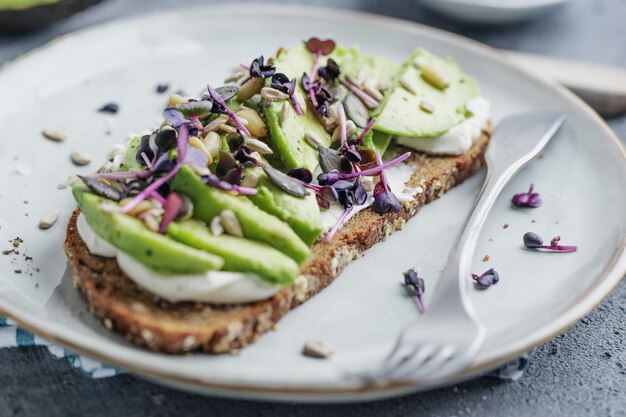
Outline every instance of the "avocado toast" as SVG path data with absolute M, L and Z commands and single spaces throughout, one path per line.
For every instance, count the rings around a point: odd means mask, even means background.
M 457 65 L 418 48 L 403 64 L 335 45 L 334 41 L 312 38 L 303 44 L 279 52 L 269 61 L 256 57 L 243 73 L 231 77 L 228 85 L 215 89 L 209 85 L 199 99 L 171 95 L 160 127 L 147 135 L 131 138 L 125 147 L 114 149 L 100 172 L 75 182 L 72 190 L 79 207 L 69 222 L 65 245 L 74 281 L 97 317 L 134 343 L 169 354 L 200 350 L 213 353 L 229 352 L 255 341 L 289 311 L 331 283 L 350 261 L 403 225 L 425 205 L 479 169 L 491 128 L 486 101 L 480 95 L 475 81 L 461 72 Z

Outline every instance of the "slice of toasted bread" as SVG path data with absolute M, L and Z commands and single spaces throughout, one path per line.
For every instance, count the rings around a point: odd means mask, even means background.
M 491 131 L 491 126 L 467 153 L 459 156 L 432 156 L 416 153 L 407 162 L 416 170 L 406 185 L 410 187 L 421 187 L 423 191 L 415 196 L 413 201 L 404 204 L 400 213 L 378 214 L 370 208 L 359 212 L 343 226 L 329 243 L 317 242 L 312 249 L 312 255 L 302 266 L 301 275 L 293 285 L 283 289 L 270 299 L 255 303 L 232 305 L 213 305 L 191 302 L 170 303 L 159 299 L 140 288 L 120 270 L 115 260 L 91 255 L 77 232 L 76 221 L 79 211 L 75 211 L 67 227 L 65 249 L 71 265 L 74 284 L 79 288 L 94 314 L 102 320 L 105 326 L 122 333 L 133 343 L 145 346 L 152 350 L 175 354 L 198 350 L 214 353 L 228 352 L 254 342 L 260 335 L 267 331 L 291 309 L 304 302 L 332 282 L 350 261 L 362 255 L 364 251 L 396 230 L 401 229 L 405 221 L 416 214 L 419 209 L 468 177 L 481 167 Z

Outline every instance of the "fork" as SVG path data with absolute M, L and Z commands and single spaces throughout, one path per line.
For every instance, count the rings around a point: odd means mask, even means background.
M 487 170 L 486 179 L 470 213 L 466 219 L 446 263 L 428 309 L 402 332 L 393 349 L 379 368 L 362 376 L 367 382 L 379 382 L 409 381 L 426 385 L 433 385 L 460 373 L 471 364 L 483 344 L 486 334 L 485 326 L 479 321 L 467 295 L 468 280 L 479 234 L 490 210 L 504 187 L 517 172 L 540 152 L 567 119 L 564 114 L 552 112 L 522 114 L 509 117 L 501 121 L 492 137 L 485 155 Z

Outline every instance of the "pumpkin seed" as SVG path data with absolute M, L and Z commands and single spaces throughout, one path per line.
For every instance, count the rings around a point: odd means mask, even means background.
M 106 198 L 111 200 L 118 201 L 121 199 L 121 191 L 114 187 L 104 182 L 92 177 L 80 176 L 79 177 L 91 191 L 98 195 Z
M 56 210 L 43 217 L 40 221 L 38 227 L 43 230 L 49 229 L 51 227 L 56 223 L 59 218 L 60 214 L 60 210 Z
M 75 165 L 79 166 L 83 166 L 87 165 L 91 162 L 92 158 L 87 154 L 83 152 L 76 150 L 75 150 L 71 152 L 70 156 L 71 160 Z
M 42 135 L 46 138 L 52 141 L 59 142 L 61 142 L 67 139 L 67 134 L 64 132 L 60 130 L 51 128 L 47 128 L 42 130 Z
M 280 188 L 286 192 L 292 195 L 299 197 L 303 197 L 309 195 L 308 191 L 299 181 L 292 177 L 268 165 L 262 166 L 269 179 Z
M 234 85 L 227 85 L 225 86 L 219 87 L 215 89 L 215 90 L 222 99 L 226 102 L 230 101 L 233 98 L 237 95 L 239 91 L 239 87 L 238 87 Z
M 347 116 L 358 126 L 361 128 L 365 128 L 369 121 L 369 112 L 367 108 L 363 103 L 357 96 L 350 92 L 346 97 L 343 103 L 346 111 Z
M 239 222 L 235 214 L 232 210 L 226 209 L 221 212 L 220 215 L 221 224 L 226 232 L 230 235 L 238 237 L 244 237 L 243 231 Z

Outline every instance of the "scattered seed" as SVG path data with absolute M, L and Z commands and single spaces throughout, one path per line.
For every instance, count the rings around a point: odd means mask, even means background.
M 179 104 L 186 103 L 188 102 L 188 100 L 182 96 L 176 93 L 172 93 L 168 98 L 168 106 L 174 108 Z
M 383 95 L 379 90 L 378 88 L 378 84 L 375 80 L 371 79 L 371 80 L 366 81 L 363 87 L 363 90 L 369 95 L 378 101 L 379 101 L 383 100 L 384 96 Z
M 357 77 L 352 76 L 351 74 L 347 74 L 346 76 L 346 80 L 350 82 L 352 84 L 358 87 L 358 88 L 362 88 L 362 83 L 360 82 L 361 80 Z
M 503 229 L 505 229 L 509 228 L 509 224 L 507 223 L 506 222 L 503 226 Z
M 164 93 L 169 89 L 169 85 L 165 83 L 161 83 L 163 84 L 158 84 L 156 88 L 156 92 L 160 94 Z
M 49 229 L 50 228 L 56 223 L 59 218 L 60 214 L 60 210 L 56 210 L 43 217 L 40 221 L 38 227 L 43 230 Z
M 229 117 L 225 115 L 220 115 L 215 119 L 207 124 L 204 128 L 203 132 L 213 132 L 220 128 L 220 126 L 229 121 Z
M 260 176 L 257 170 L 250 170 L 245 173 L 245 174 L 242 180 L 241 185 L 243 187 L 252 188 L 256 188 Z
M 272 150 L 268 145 L 261 141 L 257 139 L 251 138 L 247 138 L 245 142 L 246 146 L 252 150 L 252 151 L 256 151 L 260 153 L 261 154 L 273 154 Z
M 139 216 L 147 228 L 155 232 L 159 230 L 160 225 L 158 220 L 153 216 L 148 214 L 148 211 Z
M 67 135 L 65 132 L 55 129 L 49 128 L 45 128 L 47 129 L 43 129 L 42 134 L 44 137 L 52 141 L 59 142 L 61 142 L 67 139 Z
M 230 126 L 226 124 L 221 124 L 219 127 L 219 129 L 227 133 L 236 133 L 237 131 L 238 130 L 234 127 Z
M 290 105 L 286 102 L 284 102 L 281 108 L 280 115 L 280 119 L 281 127 L 284 127 L 285 124 L 289 115 L 290 107 Z
M 420 108 L 424 111 L 428 113 L 433 113 L 435 109 L 434 105 L 432 103 L 425 100 L 422 100 L 420 104 Z
M 541 160 L 544 159 L 545 156 L 543 152 L 540 152 L 537 157 L 537 159 Z
M 258 112 L 252 109 L 247 108 L 240 110 L 235 114 L 241 119 L 247 121 L 246 126 L 251 135 L 258 138 L 268 136 L 269 131 L 267 126 L 261 117 Z
M 100 108 L 99 107 L 98 112 L 113 114 L 116 114 L 119 110 L 119 105 L 115 103 L 107 103 Z
M 22 270 L 21 269 L 18 269 L 14 270 L 14 273 L 17 274 L 21 274 L 22 272 Z
M 391 88 L 392 84 L 390 81 L 385 80 L 379 82 L 377 87 L 381 92 Z
M 211 131 L 203 138 L 203 143 L 213 159 L 217 157 L 221 148 L 221 137 L 215 132 Z
M 307 131 L 305 134 L 305 139 L 309 145 L 316 149 L 318 149 L 321 147 L 325 147 L 325 145 L 321 138 L 317 135 L 311 131 Z
M 537 222 L 536 219 L 532 219 L 531 222 L 532 223 L 536 223 Z
M 103 321 L 104 326 L 108 329 L 111 330 L 113 328 L 113 324 L 111 319 L 107 318 L 106 317 Z
M 423 56 L 420 56 L 416 57 L 413 63 L 416 68 L 418 69 L 422 69 L 427 63 L 427 61 L 425 57 Z
M 358 126 L 362 128 L 365 128 L 369 121 L 369 112 L 367 108 L 363 103 L 357 96 L 350 92 L 346 97 L 343 102 L 345 109 L 346 114 L 351 121 Z
M 221 219 L 220 216 L 216 216 L 211 220 L 210 224 L 210 228 L 211 234 L 215 236 L 219 236 L 223 234 L 224 233 L 224 229 L 221 223 Z
M 327 358 L 333 354 L 334 350 L 331 346 L 324 342 L 320 341 L 307 341 L 304 345 L 302 350 L 303 355 L 315 358 L 322 359 Z
M 489 261 L 490 257 L 489 255 L 485 254 L 482 260 L 484 262 L 485 262 Z
M 351 120 L 346 121 L 346 137 L 349 138 L 356 132 L 356 127 L 355 123 Z M 340 126 L 337 126 L 333 132 L 331 139 L 332 143 L 340 139 L 341 134 L 341 130 Z
M 422 67 L 421 75 L 423 79 L 433 86 L 441 90 L 448 88 L 449 82 L 443 73 L 440 72 L 437 68 L 430 64 L 427 64 Z
M 241 86 L 239 92 L 237 96 L 238 100 L 244 102 L 250 99 L 256 94 L 260 92 L 263 87 L 264 82 L 263 78 L 259 77 L 254 77 Z
M 70 156 L 71 160 L 75 165 L 79 166 L 83 166 L 87 165 L 91 162 L 92 158 L 87 154 L 83 152 L 78 150 L 75 150 L 71 152 Z
M 230 235 L 238 237 L 244 237 L 243 231 L 239 222 L 235 214 L 232 210 L 226 209 L 221 212 L 220 215 L 221 224 L 226 232 Z
M 261 97 L 266 100 L 269 101 L 276 101 L 287 100 L 289 97 L 289 95 L 281 91 L 271 87 L 263 87 L 261 90 Z
M 400 80 L 400 84 L 408 91 L 413 94 L 417 94 L 417 91 L 414 86 L 406 77 L 402 77 Z
M 188 141 L 189 141 L 189 145 L 193 147 L 198 149 L 207 156 L 208 160 L 208 164 L 209 166 L 212 162 L 213 157 L 207 148 L 202 140 L 196 136 L 191 136 Z

